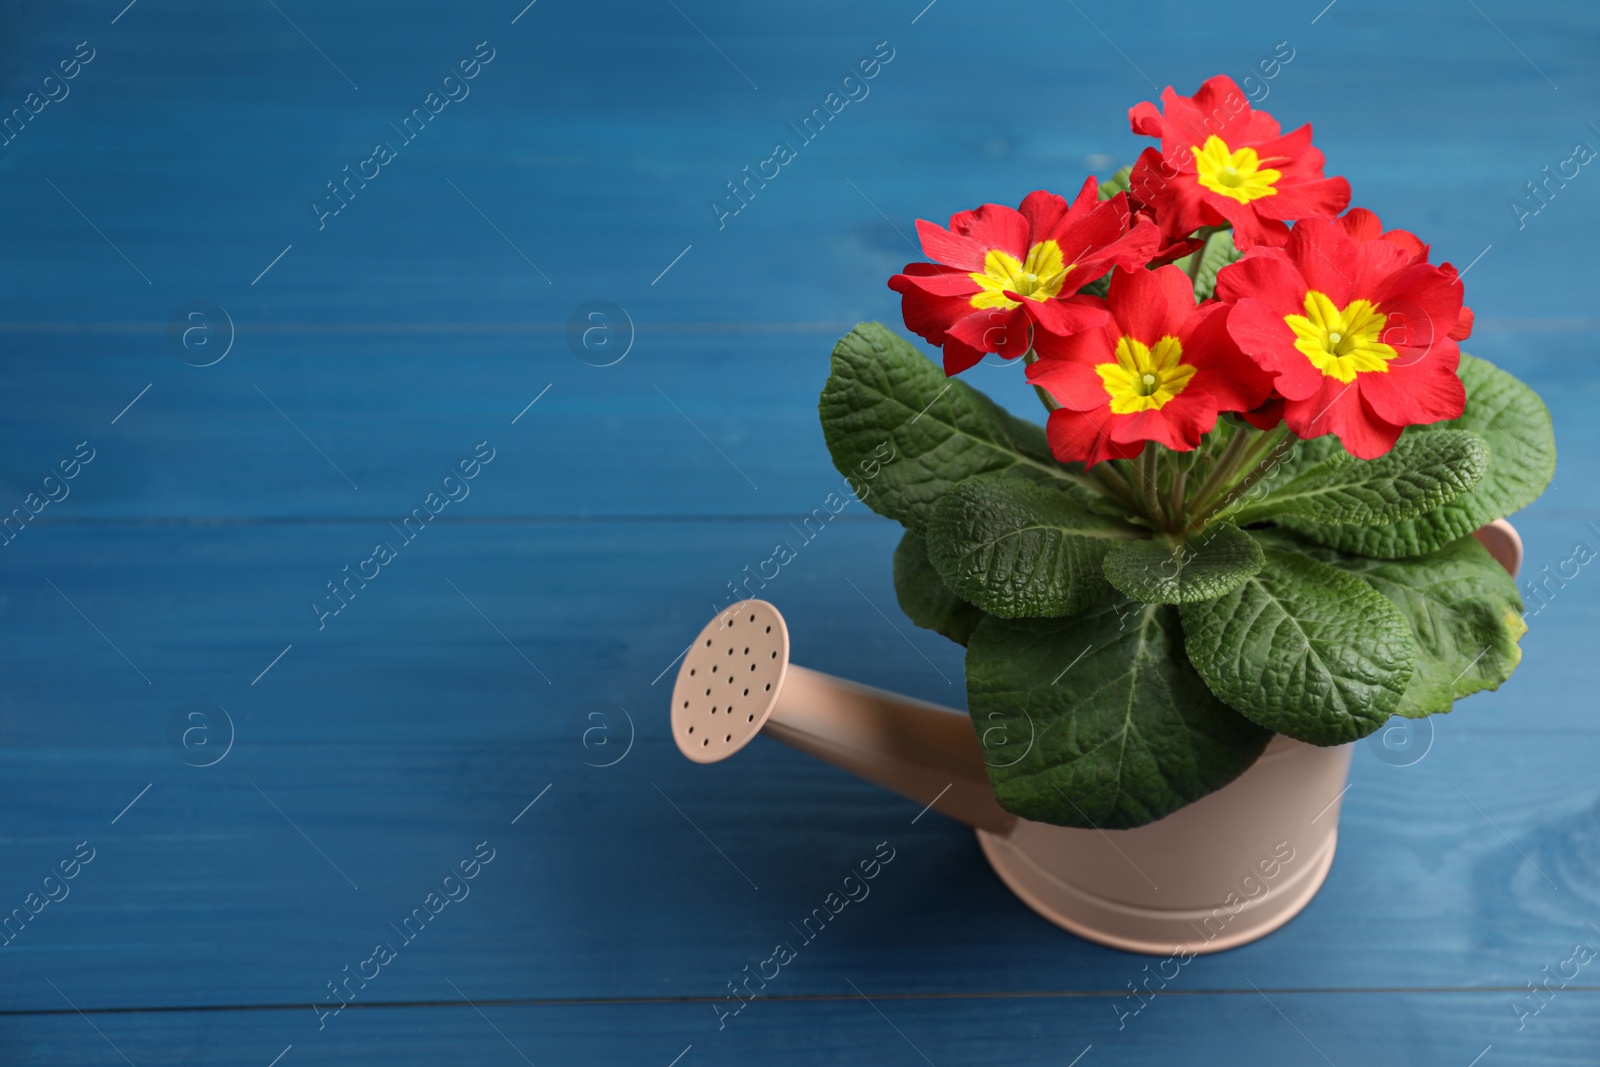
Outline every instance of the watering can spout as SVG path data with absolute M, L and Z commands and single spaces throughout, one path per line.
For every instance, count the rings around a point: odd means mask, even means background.
M 713 763 L 731 757 L 759 732 L 976 828 L 1004 838 L 1010 834 L 1018 820 L 995 801 L 971 719 L 963 713 L 840 679 L 789 662 L 789 636 L 782 615 L 767 601 L 749 600 L 727 607 L 705 626 L 683 659 L 672 695 L 672 733 L 681 752 L 694 762 Z

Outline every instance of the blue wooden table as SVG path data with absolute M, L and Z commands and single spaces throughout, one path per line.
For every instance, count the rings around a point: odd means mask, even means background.
M 1575 945 L 1600 946 L 1600 719 L 1595 708 L 1600 542 L 1595 165 L 1528 191 L 1600 137 L 1600 14 L 1581 0 L 1087 5 L 959 0 L 743 5 L 712 0 L 397 2 L 0 2 L 0 188 L 5 218 L 0 297 L 0 550 L 0 912 L 15 915 L 0 951 L 0 1064 L 938 1064 L 1600 1064 L 1600 958 L 1573 969 Z M 1515 680 L 1400 738 L 1358 745 L 1337 862 L 1323 892 L 1293 924 L 1256 945 L 1190 962 L 1157 998 L 1131 998 L 1151 961 L 1078 941 L 1038 918 L 1000 887 L 965 828 L 764 740 L 725 765 L 692 766 L 671 745 L 665 704 L 672 660 L 737 579 L 839 485 L 814 416 L 832 341 L 859 318 L 899 319 L 884 279 L 910 259 L 913 220 L 1106 174 L 1135 155 L 1128 105 L 1288 54 L 1256 91 L 1286 124 L 1315 121 L 1319 143 L 1364 203 L 1465 268 L 1479 331 L 1468 347 L 1528 380 L 1551 404 L 1562 454 L 1555 488 L 1517 520 L 1545 594 Z M 908 623 L 895 608 L 888 564 L 898 528 L 852 503 L 764 591 L 790 617 L 799 663 L 962 707 L 961 649 Z M 872 888 L 736 1017 L 718 1020 L 723 996 L 880 841 L 896 855 Z M 971 379 L 1021 413 L 1035 406 L 1014 368 L 981 366 Z M 805 139 L 794 129 L 835 91 L 848 102 Z M 795 150 L 773 178 L 744 184 L 783 141 Z

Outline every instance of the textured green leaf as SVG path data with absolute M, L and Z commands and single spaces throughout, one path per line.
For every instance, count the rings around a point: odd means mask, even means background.
M 1522 382 L 1487 361 L 1463 353 L 1459 370 L 1469 396 L 1462 417 L 1449 422 L 1408 428 L 1400 440 L 1450 429 L 1472 431 L 1484 437 L 1491 457 L 1486 474 L 1472 490 L 1420 516 L 1389 525 L 1370 527 L 1329 526 L 1286 516 L 1285 524 L 1329 546 L 1360 555 L 1392 559 L 1428 553 L 1463 537 L 1495 518 L 1506 517 L 1536 500 L 1552 479 L 1556 462 L 1555 443 L 1549 413 L 1540 397 Z
M 1042 428 L 1012 416 L 962 381 L 947 379 L 940 368 L 882 325 L 862 322 L 834 348 L 831 374 L 818 403 L 824 436 L 836 467 L 847 477 L 859 497 L 874 510 L 921 532 L 937 499 L 962 479 L 980 473 L 1008 471 L 1062 488 L 1086 500 L 1089 494 L 1075 480 L 1084 477 L 1053 460 Z
M 1175 604 L 1204 601 L 1224 595 L 1261 569 L 1264 559 L 1261 547 L 1250 535 L 1228 523 L 1215 524 L 1175 545 L 1161 537 L 1117 546 L 1104 559 L 1103 570 L 1110 583 L 1122 593 L 1148 603 Z
M 1519 640 L 1528 628 L 1522 616 L 1523 604 L 1514 581 L 1473 536 L 1464 537 L 1428 554 L 1398 561 L 1357 557 L 1281 535 L 1273 541 L 1351 573 L 1394 602 L 1410 625 L 1417 665 L 1396 712 L 1400 715 L 1418 717 L 1450 711 L 1455 700 L 1484 689 L 1497 689 L 1512 673 L 1521 659 Z
M 964 646 L 984 614 L 982 610 L 956 596 L 942 580 L 928 559 L 925 542 L 922 535 L 907 530 L 894 554 L 893 577 L 898 601 L 903 611 L 917 626 L 935 631 Z
M 1107 552 L 1119 541 L 1136 537 L 1136 531 L 1110 518 L 1092 512 L 1061 491 L 1019 478 L 984 474 L 963 481 L 938 501 L 926 531 L 929 560 L 954 593 L 992 614 L 1006 618 L 1064 616 L 1085 608 L 1105 591 L 1102 563 Z
M 1369 461 L 1360 460 L 1341 450 L 1287 480 L 1274 485 L 1262 498 L 1236 508 L 1232 515 L 1240 525 L 1257 519 L 1293 515 L 1319 523 L 1370 526 L 1391 523 L 1423 514 L 1471 489 L 1484 475 L 1491 457 L 1483 438 L 1469 431 L 1449 430 L 1402 437 L 1389 453 Z
M 1217 275 L 1222 268 L 1242 258 L 1242 254 L 1234 245 L 1232 229 L 1224 229 L 1210 235 L 1199 252 L 1199 262 L 1193 273 L 1194 290 L 1197 302 L 1209 299 L 1214 295 Z
M 1121 829 L 1150 823 L 1234 780 L 1259 754 L 1271 735 L 1216 699 L 1186 660 L 1176 608 L 1131 602 L 1109 592 L 1085 613 L 1061 620 L 1007 620 L 985 617 L 972 636 L 966 662 L 969 708 L 983 747 L 990 780 L 1001 805 L 1024 818 L 1067 826 Z
M 1409 626 L 1397 607 L 1361 579 L 1298 553 L 1285 551 L 1268 543 L 1262 570 L 1223 598 L 1181 607 L 1188 655 L 1214 694 L 1260 725 L 1313 744 L 1332 745 L 1353 741 L 1378 729 L 1397 710 L 1416 663 Z

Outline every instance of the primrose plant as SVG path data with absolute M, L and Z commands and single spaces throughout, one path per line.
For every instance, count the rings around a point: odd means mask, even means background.
M 943 371 L 882 324 L 863 323 L 837 344 L 819 411 L 836 466 L 849 472 L 889 440 L 897 460 L 880 470 L 867 504 L 907 528 L 892 565 L 900 605 L 912 620 L 966 646 L 968 701 L 999 802 L 1019 816 L 1060 825 L 1123 829 L 1151 822 L 1225 785 L 1252 765 L 1274 733 L 1327 747 L 1374 733 L 1391 717 L 1447 713 L 1458 698 L 1504 683 L 1519 661 L 1523 606 L 1514 583 L 1472 533 L 1534 501 L 1553 477 L 1556 451 L 1548 412 L 1536 393 L 1507 373 L 1459 350 L 1474 325 L 1458 272 L 1418 238 L 1350 205 L 1349 183 L 1326 176 L 1308 125 L 1286 135 L 1226 77 L 1214 77 L 1191 98 L 1174 93 L 1130 109 L 1133 131 L 1161 141 L 1104 184 L 1089 177 L 1074 199 L 1033 191 L 1015 209 L 991 203 L 953 215 L 947 227 L 917 222 L 925 256 L 890 279 L 909 329 L 942 350 Z M 1044 428 L 1015 417 L 954 376 L 991 354 L 1021 361 L 1049 416 Z

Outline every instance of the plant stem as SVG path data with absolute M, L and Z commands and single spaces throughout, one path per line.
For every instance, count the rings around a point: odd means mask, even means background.
M 1196 511 L 1208 505 L 1223 488 L 1236 471 L 1241 454 L 1245 452 L 1254 434 L 1248 427 L 1236 427 L 1234 434 L 1223 451 L 1212 464 L 1207 476 L 1194 496 L 1193 506 Z
M 1175 470 L 1168 500 L 1169 521 L 1172 526 L 1181 528 L 1185 514 L 1185 493 L 1188 471 L 1186 465 L 1178 464 Z
M 1241 464 L 1241 468 L 1249 468 L 1255 466 L 1269 453 L 1275 452 L 1277 446 L 1289 433 L 1286 423 L 1281 423 L 1269 431 L 1258 436 L 1246 458 Z
M 1281 424 L 1270 433 L 1262 435 L 1263 439 L 1251 452 L 1255 463 L 1242 478 L 1228 489 L 1214 504 L 1196 508 L 1197 515 L 1190 523 L 1191 528 L 1197 530 L 1212 519 L 1223 513 L 1271 472 L 1287 452 L 1282 446 L 1288 437 L 1288 428 L 1286 424 Z
M 1053 412 L 1059 410 L 1061 406 L 1043 386 L 1034 383 L 1033 388 L 1047 412 Z M 1022 358 L 1024 365 L 1031 365 L 1037 361 L 1039 357 L 1031 346 Z
M 1112 462 L 1104 462 L 1095 466 L 1090 473 L 1097 476 L 1110 493 L 1126 506 L 1133 510 L 1137 510 L 1136 495 L 1132 487 Z
M 1139 458 L 1139 480 L 1147 517 L 1159 526 L 1166 525 L 1159 498 L 1158 472 L 1159 446 L 1153 442 L 1148 442 Z

